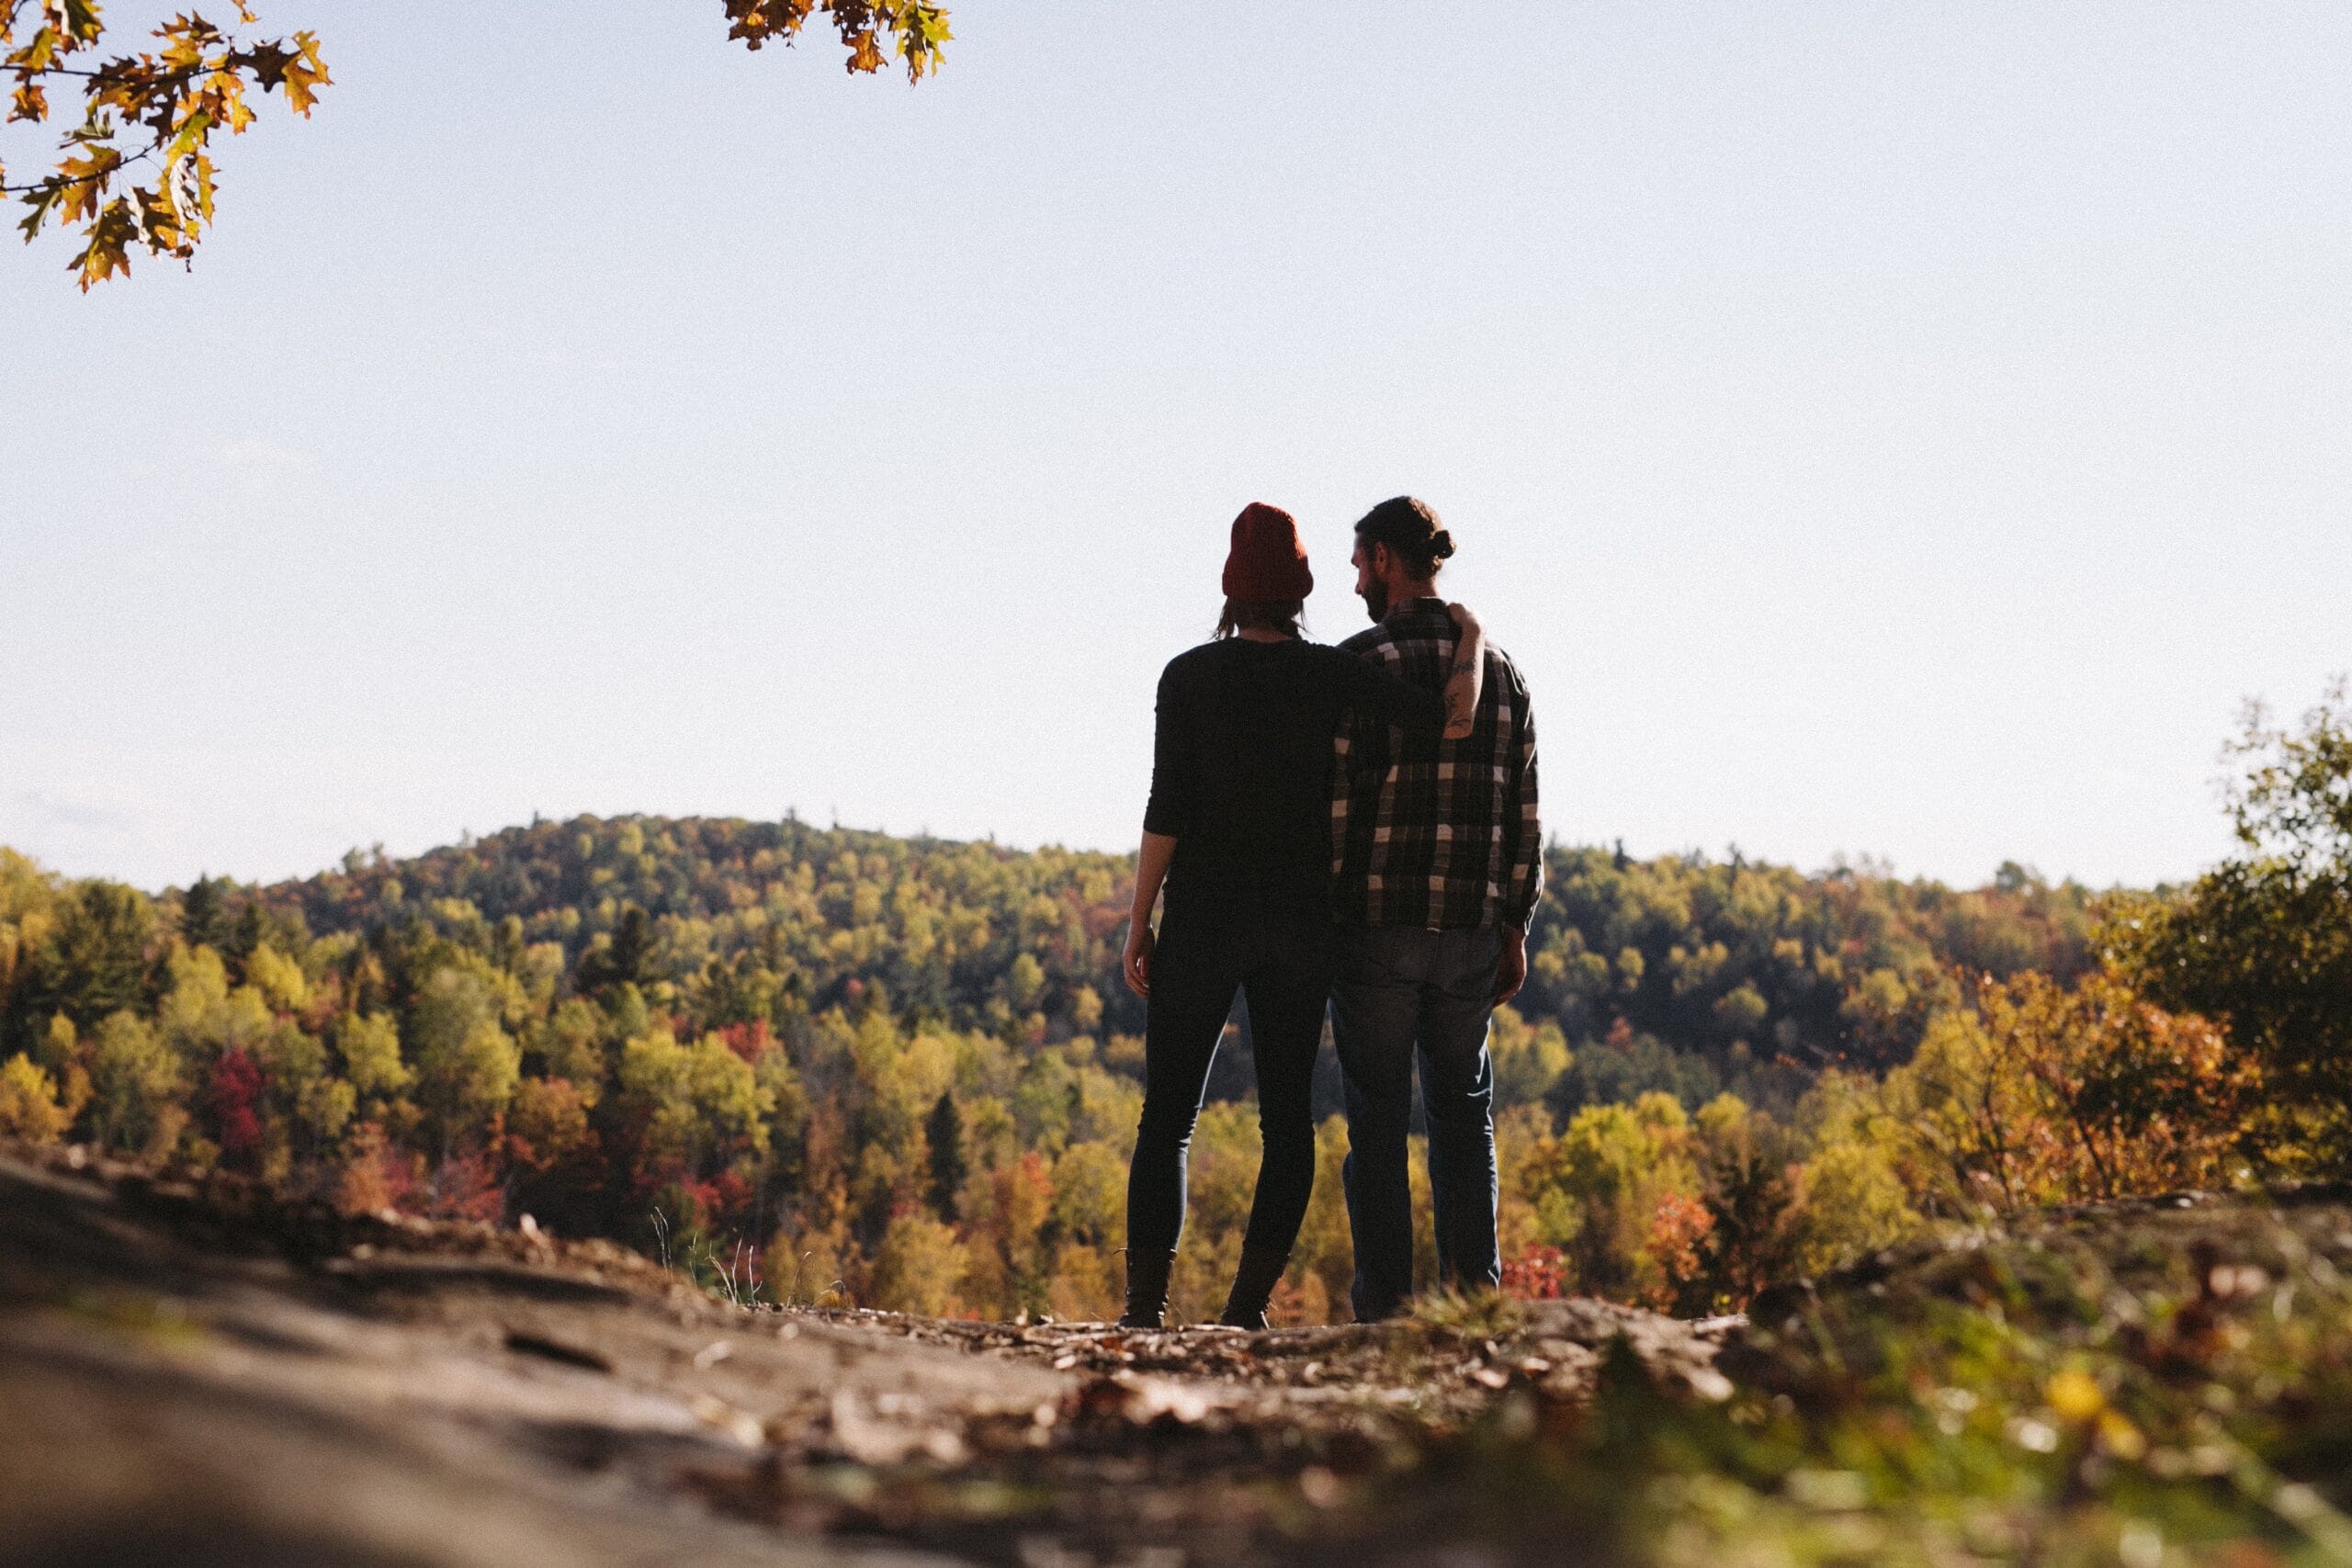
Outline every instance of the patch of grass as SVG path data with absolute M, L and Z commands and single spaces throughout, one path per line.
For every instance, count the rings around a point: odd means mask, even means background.
M 1430 1446 L 1424 1474 L 1443 1483 L 1382 1506 L 1425 1534 L 1433 1527 L 1506 1540 L 1579 1539 L 1627 1562 L 1693 1568 L 1854 1562 L 1942 1564 L 1978 1561 L 2166 1565 L 2352 1564 L 2352 1227 L 2340 1208 L 2301 1215 L 2243 1206 L 2205 1223 L 2106 1223 L 2097 1233 L 2058 1226 L 1930 1255 L 1879 1280 L 1767 1299 L 1757 1323 L 1724 1359 L 1736 1392 L 1715 1404 L 1657 1383 L 1623 1341 L 1610 1349 L 1589 1403 L 1547 1403 L 1537 1390 L 1513 1388 L 1472 1428 Z M 1468 1306 L 1442 1305 L 1430 1321 L 1446 1329 L 1491 1322 Z
M 1461 1292 L 1449 1289 L 1426 1294 L 1414 1300 L 1409 1313 L 1410 1320 L 1435 1333 L 1464 1340 L 1510 1337 L 1526 1326 L 1527 1314 L 1524 1303 L 1501 1292 L 1483 1290 Z

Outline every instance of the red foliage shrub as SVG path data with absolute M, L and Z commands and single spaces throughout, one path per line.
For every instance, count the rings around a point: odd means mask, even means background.
M 730 1024 L 717 1032 L 729 1050 L 746 1062 L 756 1063 L 781 1043 L 773 1033 L 768 1020 L 763 1018 L 745 1023 Z
M 466 1149 L 445 1157 L 434 1171 L 426 1198 L 426 1212 L 433 1218 L 463 1220 L 495 1224 L 503 1221 L 506 1197 L 494 1160 L 484 1151 Z
M 755 1196 L 755 1184 L 739 1169 L 729 1168 L 707 1182 L 697 1184 L 707 1208 L 709 1224 L 718 1224 L 739 1221 L 746 1216 Z
M 351 1215 L 379 1213 L 386 1210 L 404 1210 L 412 1207 L 416 1182 L 415 1159 L 391 1144 L 380 1125 L 371 1122 L 359 1124 L 353 1132 L 349 1152 L 335 1186 L 334 1201 L 339 1212 Z
M 210 1077 L 210 1105 L 216 1135 L 224 1163 L 237 1168 L 250 1168 L 257 1157 L 263 1135 L 258 1109 L 264 1088 L 264 1077 L 258 1065 L 243 1049 L 232 1047 L 222 1052 L 215 1061 Z
M 665 1179 L 651 1182 L 650 1207 L 662 1213 L 674 1235 L 710 1231 L 718 1228 L 727 1210 L 727 1198 L 740 1190 L 745 1202 L 749 1199 L 749 1184 L 733 1179 L 731 1172 L 708 1181 L 673 1174 Z
M 1525 1300 L 1548 1300 L 1560 1298 L 1564 1294 L 1565 1256 L 1558 1247 L 1532 1244 L 1517 1257 L 1503 1262 L 1501 1288 L 1507 1295 Z
M 1659 1311 L 1671 1311 L 1684 1285 L 1701 1276 L 1704 1268 L 1702 1247 L 1714 1228 L 1714 1219 L 1700 1197 L 1670 1190 L 1661 1195 L 1652 1214 L 1643 1250 L 1655 1273 L 1640 1292 L 1643 1303 Z

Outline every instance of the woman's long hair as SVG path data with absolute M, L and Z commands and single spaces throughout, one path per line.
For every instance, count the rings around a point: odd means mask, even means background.
M 1304 602 L 1300 600 L 1278 601 L 1252 601 L 1227 598 L 1214 635 L 1215 641 L 1229 638 L 1244 628 L 1276 631 L 1294 638 L 1304 637 Z

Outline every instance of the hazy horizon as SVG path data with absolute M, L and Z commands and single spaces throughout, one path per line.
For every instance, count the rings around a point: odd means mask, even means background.
M 379 851 L 389 862 L 406 861 L 550 823 L 562 824 L 583 820 L 609 822 L 635 819 L 673 823 L 694 820 L 797 821 L 815 830 L 876 834 L 899 840 L 949 844 L 985 843 L 1021 854 L 1055 850 L 1133 856 L 1133 846 L 1075 844 L 1053 839 L 1021 843 L 993 833 L 947 835 L 922 829 L 901 829 L 817 818 L 789 807 L 782 816 L 753 818 L 738 814 L 576 811 L 477 829 L 467 827 L 441 841 L 403 849 L 380 841 L 355 846 L 318 866 L 262 877 L 239 876 L 226 867 L 200 866 L 198 876 L 223 876 L 243 885 L 267 886 L 303 881 L 341 868 L 350 854 L 370 860 Z M 1623 843 L 1625 854 L 1642 862 L 1670 856 L 1715 863 L 1726 863 L 1736 852 L 1749 865 L 1782 865 L 1815 878 L 1842 869 L 1904 881 L 1937 880 L 1962 891 L 1992 885 L 2002 866 L 1996 865 L 1980 877 L 1954 880 L 1907 870 L 1867 851 L 1850 854 L 1839 851 L 1819 864 L 1803 864 L 1749 853 L 1736 843 L 1713 847 L 1695 844 L 1643 851 Z M 2101 892 L 2135 886 L 2122 883 L 2086 884 L 2069 875 L 2051 874 L 2030 863 L 2014 863 L 2054 886 L 2072 882 Z M 1555 834 L 1546 840 L 1549 848 L 1615 850 L 1622 841 L 1608 839 L 1569 840 Z M 164 883 L 136 884 L 151 894 L 185 889 L 194 877 Z M 34 858 L 43 869 L 71 876 L 107 875 L 104 873 L 75 873 Z M 1 838 L 0 847 L 28 852 Z

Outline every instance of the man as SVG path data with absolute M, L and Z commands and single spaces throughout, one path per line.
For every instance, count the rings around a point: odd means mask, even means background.
M 1333 1023 L 1345 1081 L 1351 1146 L 1343 1175 L 1357 1264 L 1352 1298 L 1359 1322 L 1394 1315 L 1411 1293 L 1413 1245 L 1407 1144 L 1417 1055 L 1429 1133 L 1429 1160 L 1441 1278 L 1460 1289 L 1499 1286 L 1491 1066 L 1486 1043 L 1491 1009 L 1516 995 L 1527 974 L 1525 933 L 1542 883 L 1535 734 L 1527 686 L 1511 660 L 1489 643 L 1477 721 L 1467 739 L 1409 736 L 1390 724 L 1358 718 L 1342 733 L 1334 803 L 1335 877 L 1340 936 Z M 1376 506 L 1356 525 L 1357 590 L 1376 625 L 1341 646 L 1425 686 L 1444 683 L 1457 635 L 1434 583 L 1454 541 L 1425 502 L 1401 496 Z

